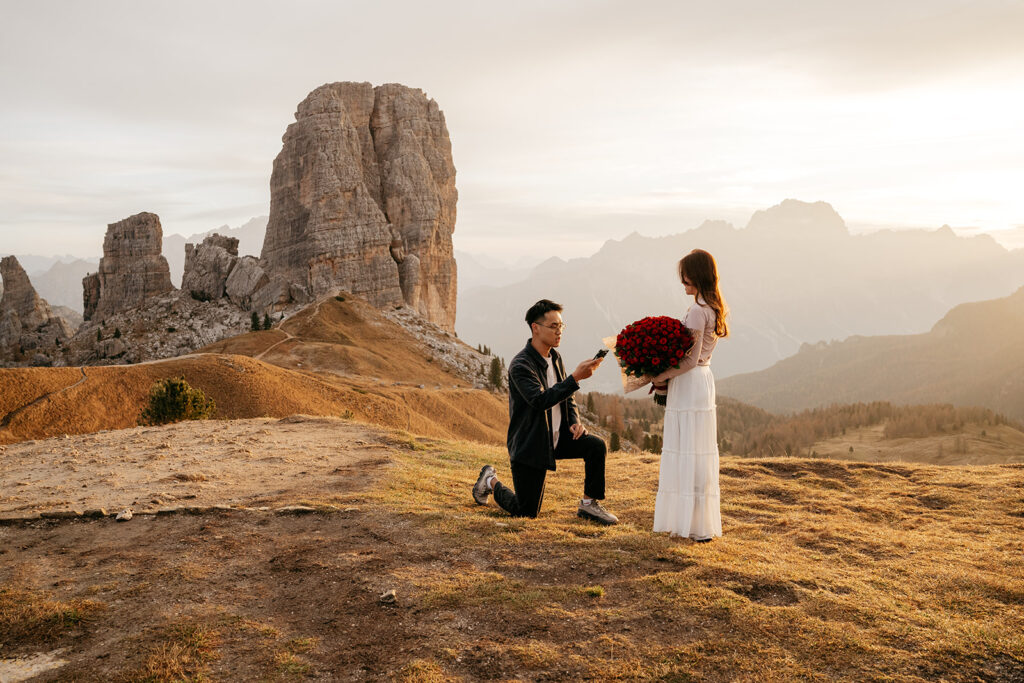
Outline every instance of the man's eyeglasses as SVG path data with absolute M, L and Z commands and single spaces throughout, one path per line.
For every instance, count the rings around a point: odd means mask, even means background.
M 533 323 L 543 327 L 545 327 L 554 331 L 558 332 L 563 330 L 567 327 L 565 323 L 556 323 L 552 325 L 544 325 L 540 323 Z

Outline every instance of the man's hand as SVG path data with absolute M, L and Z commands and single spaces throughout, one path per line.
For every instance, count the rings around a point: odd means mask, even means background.
M 599 358 L 597 359 L 589 359 L 580 363 L 575 370 L 571 373 L 578 383 L 579 382 L 592 376 L 597 367 L 601 364 L 604 358 Z
M 582 424 L 578 423 L 570 424 L 570 429 L 572 436 L 573 440 L 576 440 L 583 436 L 587 435 L 587 430 Z

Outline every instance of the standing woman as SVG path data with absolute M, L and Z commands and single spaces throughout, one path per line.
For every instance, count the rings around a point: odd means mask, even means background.
M 719 488 L 719 453 L 717 445 L 716 389 L 709 363 L 718 338 L 729 335 L 726 320 L 728 309 L 719 289 L 717 266 L 711 254 L 696 248 L 678 262 L 679 276 L 687 294 L 695 296 L 695 302 L 687 311 L 684 322 L 694 335 L 694 344 L 678 368 L 667 370 L 653 379 L 655 384 L 668 384 L 659 485 L 655 507 L 654 530 L 705 542 L 722 535 Z

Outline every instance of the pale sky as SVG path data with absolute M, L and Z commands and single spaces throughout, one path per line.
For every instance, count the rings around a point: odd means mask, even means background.
M 677 233 L 714 218 L 744 225 L 751 213 L 790 198 L 831 203 L 853 229 L 952 226 L 960 232 L 990 231 L 1006 244 L 1024 245 L 1024 4 L 1016 1 L 746 2 L 482 2 L 193 2 L 0 0 L 0 253 L 99 255 L 106 224 L 144 210 L 160 214 L 165 233 L 193 234 L 268 213 L 270 168 L 298 103 L 313 88 L 330 81 L 398 82 L 424 90 L 444 111 L 452 140 L 459 198 L 455 248 L 513 258 L 537 252 L 539 237 L 551 255 L 587 256 L 608 238 Z

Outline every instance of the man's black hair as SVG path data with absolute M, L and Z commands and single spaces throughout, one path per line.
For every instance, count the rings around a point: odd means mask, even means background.
M 526 322 L 530 325 L 541 320 L 548 312 L 552 311 L 561 312 L 564 308 L 559 304 L 547 299 L 542 299 L 531 306 L 526 313 L 525 318 Z

